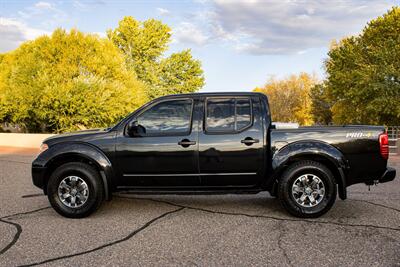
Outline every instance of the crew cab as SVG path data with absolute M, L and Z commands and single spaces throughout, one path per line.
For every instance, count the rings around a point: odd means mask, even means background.
M 41 147 L 41 152 L 32 163 L 32 174 L 33 184 L 42 189 L 55 210 L 63 216 L 77 218 L 87 216 L 96 210 L 103 200 L 110 200 L 113 192 L 121 191 L 145 194 L 195 194 L 256 193 L 267 191 L 278 199 L 291 215 L 302 217 L 317 217 L 327 212 L 333 205 L 338 195 L 342 200 L 346 199 L 346 188 L 352 184 L 363 183 L 370 185 L 392 181 L 396 175 L 396 170 L 387 166 L 388 156 L 388 137 L 383 126 L 300 127 L 295 129 L 276 129 L 272 122 L 267 97 L 259 93 L 195 93 L 161 97 L 150 102 L 129 115 L 114 126 L 106 129 L 89 130 L 57 135 L 45 140 Z

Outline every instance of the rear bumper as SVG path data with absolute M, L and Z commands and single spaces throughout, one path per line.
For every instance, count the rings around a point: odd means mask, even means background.
M 395 179 L 396 175 L 396 170 L 394 168 L 388 167 L 387 167 L 386 171 L 384 173 L 380 179 L 379 178 L 379 183 L 383 183 L 393 181 Z

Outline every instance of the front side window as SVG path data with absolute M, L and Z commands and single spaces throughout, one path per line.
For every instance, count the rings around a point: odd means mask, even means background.
M 191 124 L 192 104 L 192 100 L 188 99 L 183 99 L 181 100 L 174 100 L 162 102 L 152 107 L 141 114 L 136 118 L 138 124 L 145 128 L 145 136 L 180 134 L 189 133 Z
M 206 120 L 206 131 L 218 133 L 219 132 L 233 132 L 242 130 L 250 125 L 251 125 L 251 103 L 249 98 L 216 99 L 207 99 Z

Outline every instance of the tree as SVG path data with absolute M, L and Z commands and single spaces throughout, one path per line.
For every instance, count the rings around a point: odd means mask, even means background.
M 108 30 L 107 34 L 109 39 L 125 54 L 127 63 L 130 68 L 135 71 L 139 79 L 147 85 L 147 95 L 152 98 L 164 95 L 181 93 L 194 92 L 200 89 L 204 84 L 204 78 L 200 61 L 193 59 L 190 50 L 187 50 L 173 54 L 168 57 L 163 56 L 168 49 L 168 45 L 171 39 L 171 29 L 160 21 L 152 19 L 140 22 L 129 16 L 123 18 L 116 29 L 112 30 Z
M 400 124 L 400 40 L 399 36 L 400 28 L 400 7 L 394 7 L 384 15 L 369 22 L 360 35 L 346 38 L 333 44 L 328 54 L 329 58 L 325 62 L 327 77 L 325 90 L 326 98 L 332 105 L 333 121 L 339 124 L 349 123 L 354 124 L 375 124 L 396 125 Z
M 111 41 L 101 38 L 96 35 L 84 34 L 74 29 L 69 33 L 60 29 L 56 29 L 51 36 L 43 36 L 31 41 L 26 42 L 15 50 L 4 55 L 0 64 L 0 121 L 18 124 L 29 131 L 63 132 L 89 127 L 102 127 L 109 126 L 137 108 L 146 101 L 144 85 L 138 80 L 133 72 L 127 69 L 124 57 Z
M 270 78 L 267 82 L 264 87 L 255 89 L 254 91 L 266 94 L 268 97 L 273 121 L 286 122 L 297 122 L 302 125 L 311 125 L 313 121 L 311 113 L 311 106 L 310 89 L 316 84 L 317 80 L 315 77 L 306 73 L 302 73 L 299 75 L 292 75 L 283 79 Z
M 325 85 L 324 83 L 318 83 L 320 84 L 316 84 L 311 88 L 310 92 L 311 102 L 311 112 L 313 119 L 314 123 L 322 125 L 328 125 L 332 123 L 332 115 L 331 106 L 329 102 L 327 100 Z

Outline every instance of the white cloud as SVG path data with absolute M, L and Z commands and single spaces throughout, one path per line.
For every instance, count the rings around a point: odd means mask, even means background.
M 204 34 L 200 29 L 193 24 L 188 22 L 183 22 L 178 25 L 178 27 L 174 29 L 173 37 L 177 42 L 193 44 L 199 45 L 203 45 L 208 41 L 209 37 Z
M 158 7 L 160 8 L 157 8 L 157 11 L 160 16 L 169 15 L 170 13 L 170 11 L 166 9 L 162 8 Z
M 195 3 L 204 4 L 208 3 L 210 0 L 194 0 Z
M 211 23 L 210 26 L 211 26 L 210 29 L 212 35 L 214 39 L 220 39 L 228 41 L 232 41 L 236 42 L 238 39 L 238 37 L 226 31 L 220 24 L 216 23 Z
M 18 47 L 20 43 L 24 41 L 33 39 L 37 37 L 45 34 L 49 34 L 49 32 L 42 30 L 30 27 L 23 23 L 15 19 L 0 17 L 0 34 L 1 38 L 0 43 L 0 52 L 6 52 L 14 49 Z
M 81 10 L 85 10 L 89 7 L 87 5 L 78 0 L 74 0 L 72 4 L 76 9 Z
M 315 47 L 327 46 L 331 40 L 358 33 L 368 21 L 386 12 L 391 6 L 389 2 L 376 0 L 358 0 L 314 1 L 293 1 L 289 0 L 283 1 L 274 0 L 268 1 L 259 0 L 243 1 L 236 1 L 214 0 L 212 5 L 213 15 L 209 17 L 212 27 L 210 39 L 216 38 L 230 42 L 240 51 L 253 54 L 280 54 L 297 53 Z
M 58 27 L 69 19 L 69 17 L 67 13 L 57 7 L 55 4 L 41 1 L 31 6 L 26 7 L 21 10 L 17 12 L 19 17 L 22 21 L 28 22 L 33 19 L 37 19 L 40 18 L 40 27 L 51 29 Z M 72 4 L 75 5 L 75 3 Z
M 53 5 L 51 3 L 47 2 L 39 1 L 41 2 L 37 2 L 34 6 L 35 8 L 42 9 L 52 9 L 53 7 Z

